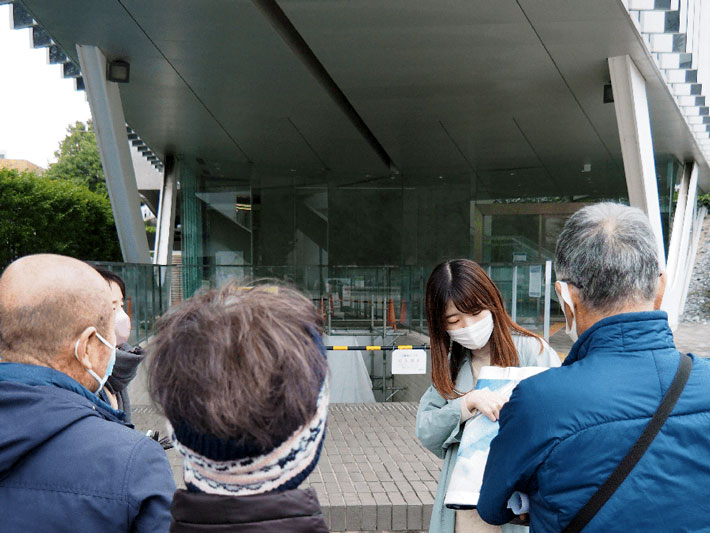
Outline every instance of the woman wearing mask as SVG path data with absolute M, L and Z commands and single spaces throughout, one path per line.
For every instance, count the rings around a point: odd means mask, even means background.
M 94 267 L 108 283 L 112 293 L 113 310 L 115 314 L 116 354 L 116 359 L 113 371 L 106 384 L 104 391 L 107 399 L 113 407 L 126 413 L 126 422 L 131 423 L 131 415 L 130 400 L 127 389 L 129 383 L 135 378 L 139 365 L 145 357 L 145 351 L 139 346 L 132 347 L 127 343 L 131 330 L 131 322 L 124 309 L 126 294 L 126 287 L 122 278 L 109 270 L 99 267 Z
M 449 481 L 456 459 L 464 423 L 478 412 L 496 421 L 506 398 L 497 392 L 486 389 L 473 391 L 480 369 L 484 366 L 560 366 L 560 360 L 557 354 L 544 340 L 514 323 L 505 310 L 500 292 L 482 268 L 471 260 L 459 259 L 442 263 L 433 270 L 426 287 L 426 315 L 430 336 L 433 383 L 421 398 L 416 423 L 416 435 L 425 447 L 444 460 L 430 523 L 430 533 L 509 532 L 528 531 L 525 527 L 512 525 L 492 526 L 482 521 L 475 510 L 456 511 L 444 507 L 444 500 Z

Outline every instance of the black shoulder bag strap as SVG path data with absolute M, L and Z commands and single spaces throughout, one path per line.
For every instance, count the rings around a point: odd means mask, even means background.
M 563 531 L 563 533 L 576 533 L 581 531 L 592 519 L 611 497 L 645 453 L 671 413 L 688 380 L 692 367 L 692 357 L 682 353 L 676 374 L 661 403 L 648 424 L 638 439 L 620 463 L 605 482 L 582 508 Z

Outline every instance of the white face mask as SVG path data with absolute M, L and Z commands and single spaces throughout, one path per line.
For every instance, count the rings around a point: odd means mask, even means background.
M 488 311 L 486 316 L 470 326 L 453 330 L 447 330 L 451 340 L 458 343 L 468 349 L 475 350 L 482 348 L 487 344 L 494 329 L 494 324 L 492 314 Z
M 98 389 L 93 392 L 97 395 L 100 393 L 113 370 L 116 359 L 116 346 L 112 345 L 97 332 L 96 333 L 97 338 L 105 345 L 111 349 L 111 354 L 109 362 L 106 369 L 104 377 L 100 378 L 93 370 L 86 368 L 87 372 L 97 381 L 99 385 Z M 77 339 L 75 346 L 74 353 L 77 360 L 81 362 L 78 352 L 78 346 L 80 339 Z
M 566 334 L 575 342 L 578 340 L 578 335 L 577 331 L 576 318 L 574 314 L 574 306 L 572 301 L 567 283 L 563 281 L 557 281 L 560 285 L 560 292 L 558 295 L 562 301 L 561 305 L 565 319 Z M 571 314 L 571 326 L 568 325 L 567 315 L 564 303 L 568 304 Z
M 124 344 L 128 339 L 130 335 L 131 327 L 130 319 L 122 308 L 117 308 L 115 315 L 115 324 L 116 344 L 119 345 Z

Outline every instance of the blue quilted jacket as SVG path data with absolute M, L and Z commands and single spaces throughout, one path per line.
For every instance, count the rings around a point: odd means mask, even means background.
M 479 513 L 488 523 L 499 524 L 508 522 L 512 515 L 505 503 L 515 490 L 530 495 L 531 532 L 560 532 L 615 468 L 646 426 L 668 388 L 678 367 L 680 354 L 675 348 L 665 312 L 655 311 L 616 315 L 599 321 L 581 336 L 560 368 L 554 368 L 521 383 L 501 412 L 499 434 L 492 443 L 478 506 Z M 710 362 L 693 356 L 693 369 L 685 389 L 669 419 L 644 456 L 617 491 L 584 530 L 588 532 L 643 531 L 654 532 L 710 531 Z
M 175 485 L 166 455 L 158 443 L 125 425 L 122 412 L 114 410 L 70 377 L 53 369 L 39 366 L 0 362 L 0 532 L 5 533 L 87 533 L 168 532 L 170 525 L 170 505 Z

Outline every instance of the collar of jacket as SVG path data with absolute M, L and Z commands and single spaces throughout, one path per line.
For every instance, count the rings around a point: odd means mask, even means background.
M 0 381 L 9 381 L 32 386 L 52 386 L 71 391 L 87 399 L 111 418 L 117 419 L 120 423 L 125 423 L 125 413 L 114 409 L 108 404 L 71 377 L 59 371 L 49 367 L 11 362 L 0 362 Z
M 322 512 L 314 489 L 297 489 L 246 496 L 232 496 L 209 494 L 180 489 L 175 492 L 171 510 L 175 523 L 203 524 L 207 527 L 217 528 L 223 525 L 248 524 L 267 524 L 271 521 L 281 521 L 283 525 L 290 520 L 311 517 L 322 520 Z
M 579 338 L 563 362 L 563 367 L 582 359 L 592 352 L 637 353 L 652 350 L 674 348 L 673 335 L 668 324 L 667 313 L 663 311 L 647 311 L 645 312 L 624 313 L 602 319 L 585 331 Z

